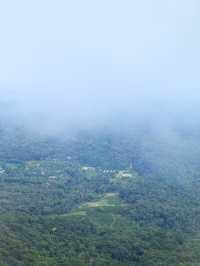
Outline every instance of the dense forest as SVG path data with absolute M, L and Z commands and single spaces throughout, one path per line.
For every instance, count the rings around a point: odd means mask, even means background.
M 58 140 L 54 137 L 47 137 L 30 134 L 18 128 L 6 129 L 2 127 L 0 139 L 0 225 L 1 229 L 0 240 L 0 265 L 5 266 L 54 265 L 85 266 L 93 265 L 106 266 L 135 266 L 174 265 L 197 266 L 200 260 L 200 184 L 198 164 L 190 158 L 193 164 L 188 161 L 188 154 L 184 157 L 178 156 L 181 150 L 187 149 L 188 141 L 182 142 L 182 146 L 177 148 L 168 158 L 164 157 L 161 148 L 158 156 L 155 148 L 144 135 L 139 139 L 137 134 L 130 138 L 110 132 L 106 134 L 102 131 L 91 134 L 87 132 L 81 132 L 76 137 Z M 193 150 L 195 159 L 199 149 Z M 187 152 L 190 154 L 193 147 Z

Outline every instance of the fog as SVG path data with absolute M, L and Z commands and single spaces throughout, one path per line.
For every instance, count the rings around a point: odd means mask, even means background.
M 119 128 L 146 124 L 159 134 L 171 136 L 177 127 L 190 129 L 198 128 L 199 124 L 200 76 L 199 77 L 200 58 L 199 47 L 200 43 L 199 32 L 200 20 L 199 16 L 200 6 L 199 1 L 170 0 L 162 2 L 157 0 L 128 1 L 100 1 L 82 0 L 68 1 L 61 0 L 39 1 L 9 0 L 1 4 L 0 17 L 0 32 L 1 36 L 0 51 L 0 80 L 1 114 L 4 120 L 22 125 L 44 133 L 53 134 L 68 132 L 75 130 L 101 128 L 114 125 Z

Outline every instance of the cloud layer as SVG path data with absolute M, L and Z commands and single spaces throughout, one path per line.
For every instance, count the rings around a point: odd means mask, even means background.
M 60 0 L 56 1 L 21 1 L 8 0 L 2 5 L 0 13 L 0 30 L 2 41 L 0 45 L 0 73 L 0 94 L 2 105 L 1 112 L 5 113 L 14 120 L 20 120 L 35 127 L 56 131 L 62 130 L 66 127 L 84 127 L 108 124 L 114 120 L 145 121 L 149 121 L 162 128 L 164 124 L 172 127 L 177 123 L 198 123 L 198 118 L 200 94 L 200 79 L 198 71 L 200 66 L 200 55 L 199 50 L 200 40 L 198 32 L 200 21 L 198 12 L 200 3 L 195 0 L 188 1 L 172 0 L 161 2 L 157 0 L 127 1 L 113 0 L 96 2 L 89 0 L 84 1 L 78 0 L 72 2 Z

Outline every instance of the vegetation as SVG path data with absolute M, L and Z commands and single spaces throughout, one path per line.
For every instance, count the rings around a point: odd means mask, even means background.
M 111 138 L 81 137 L 77 140 L 59 143 L 52 139 L 35 139 L 31 137 L 21 138 L 21 133 L 11 139 L 12 134 L 8 133 L 1 136 L 0 174 L 0 265 L 5 266 L 43 266 L 47 265 L 86 266 L 95 265 L 104 266 L 145 266 L 164 265 L 197 266 L 200 260 L 200 186 L 197 169 L 193 168 L 194 176 L 181 184 L 162 177 L 158 174 L 154 176 L 147 171 L 148 165 L 137 159 L 137 168 L 131 163 L 135 153 L 130 151 L 132 146 L 126 145 Z

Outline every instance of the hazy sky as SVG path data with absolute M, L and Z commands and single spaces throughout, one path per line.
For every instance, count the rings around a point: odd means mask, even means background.
M 165 112 L 166 116 L 171 115 L 170 112 L 185 114 L 191 112 L 194 116 L 198 108 L 200 97 L 200 77 L 199 73 L 200 65 L 200 39 L 199 35 L 200 23 L 200 2 L 196 0 L 142 0 L 138 1 L 130 0 L 103 0 L 99 1 L 89 0 L 47 0 L 34 0 L 29 1 L 21 0 L 6 0 L 1 3 L 0 8 L 0 95 L 3 101 L 15 102 L 20 113 L 28 117 L 31 121 L 31 115 L 40 113 L 54 121 L 72 120 L 77 122 L 97 120 L 101 117 L 111 116 L 131 110 L 140 114 L 148 114 L 150 109 L 155 113 Z

